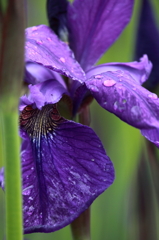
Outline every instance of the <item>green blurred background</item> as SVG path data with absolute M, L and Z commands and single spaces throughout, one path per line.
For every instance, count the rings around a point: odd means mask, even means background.
M 157 189 L 158 177 L 158 161 L 152 164 L 148 151 L 148 144 L 141 135 L 139 131 L 121 121 L 116 117 L 98 106 L 98 104 L 94 101 L 91 106 L 91 126 L 100 138 L 107 152 L 114 164 L 116 172 L 116 178 L 114 184 L 93 202 L 91 209 L 91 230 L 92 240 L 136 240 L 138 239 L 143 240 L 147 239 L 151 240 L 155 240 L 159 239 L 159 210 L 158 206 L 159 196 Z M 130 23 L 116 42 L 101 59 L 99 63 L 110 62 L 125 62 L 134 60 L 133 55 L 135 45 L 136 31 L 140 7 L 140 1 L 136 0 L 132 19 Z M 45 9 L 45 0 L 26 0 L 27 8 L 27 26 L 31 26 L 41 24 L 48 24 Z M 39 233 L 30 234 L 25 236 L 28 240 L 51 240 L 53 239 L 58 240 L 72 239 L 71 234 L 70 227 L 68 226 L 63 229 L 56 232 L 47 234 Z M 3 239 L 4 231 L 4 202 L 2 190 L 0 188 L 0 239 Z M 152 1 L 156 21 L 159 28 L 159 0 Z M 158 154 L 157 150 L 152 149 Z

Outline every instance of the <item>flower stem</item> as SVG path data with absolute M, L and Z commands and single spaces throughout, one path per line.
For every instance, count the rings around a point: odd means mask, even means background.
M 3 112 L 1 115 L 1 128 L 3 132 L 3 137 L 4 149 L 2 153 L 5 165 L 5 190 L 6 224 L 6 240 L 23 240 L 23 235 L 22 212 L 22 207 L 21 184 L 20 160 L 19 151 L 20 153 L 20 142 L 18 134 L 18 114 L 15 112 L 11 113 L 7 112 Z
M 20 154 L 20 142 L 18 134 L 18 106 L 19 98 L 23 76 L 24 68 L 24 42 L 25 38 L 24 33 L 25 20 L 24 1 L 22 0 L 8 0 L 6 3 L 6 7 L 2 14 L 2 6 L 0 2 L 0 6 L 1 21 L 0 28 L 0 96 L 0 129 L 2 132 L 2 139 L 3 141 L 2 152 L 5 169 L 5 196 L 6 218 L 6 240 L 22 240 L 23 238 L 22 206 L 21 181 Z
M 88 240 L 92 239 L 90 237 L 90 208 L 89 208 L 83 212 L 80 216 L 71 223 L 71 228 L 72 232 L 73 240 Z
M 90 124 L 91 119 L 90 115 L 90 111 L 89 106 L 86 106 L 83 110 L 79 115 L 79 122 L 84 125 L 89 126 Z
M 74 240 L 91 240 L 90 231 L 90 208 L 89 208 L 83 212 L 80 216 L 71 223 L 71 228 L 73 239 Z M 79 121 L 81 124 L 89 126 L 90 124 L 90 111 L 89 106 L 86 106 L 83 110 L 79 115 Z

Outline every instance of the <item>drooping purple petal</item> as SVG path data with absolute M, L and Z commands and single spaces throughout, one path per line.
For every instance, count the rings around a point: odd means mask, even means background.
M 44 25 L 40 25 L 38 26 L 37 26 L 26 29 L 26 62 L 33 62 L 38 63 L 68 77 L 69 77 L 74 80 L 77 80 L 81 82 L 85 79 L 85 74 L 77 61 L 75 60 L 73 52 L 69 49 L 68 45 L 60 40 L 58 38 L 53 32 L 50 28 Z
M 128 72 L 133 77 L 135 81 L 141 85 L 142 84 L 147 80 L 150 74 L 152 68 L 152 64 L 149 60 L 146 54 L 141 59 L 140 57 L 140 62 L 134 61 L 135 62 L 121 63 L 108 63 L 99 65 L 90 69 L 86 74 L 87 78 L 89 78 L 94 75 L 100 74 L 109 71 L 115 71 L 120 70 L 126 72 Z
M 37 84 L 33 85 L 29 85 L 30 93 L 28 97 L 24 96 L 23 95 L 20 99 L 20 105 L 19 109 L 22 110 L 25 106 L 35 104 L 33 105 L 39 109 L 40 109 L 45 105 L 50 103 L 51 104 L 57 103 L 62 97 L 63 94 L 67 94 L 69 97 L 69 94 L 66 88 L 65 88 L 57 81 L 53 79 L 52 80 L 48 80 L 44 82 Z
M 103 73 L 99 75 L 93 76 L 86 82 L 87 87 L 98 102 L 102 107 L 114 114 L 127 123 L 135 127 L 140 129 L 142 134 L 151 141 L 159 148 L 159 100 L 156 94 L 150 92 L 144 88 L 127 73 L 123 71 L 117 71 L 115 72 L 109 72 Z
M 111 185 L 114 179 L 114 171 L 113 166 L 109 158 L 106 154 L 101 142 L 91 128 L 74 122 L 65 120 L 59 116 L 54 105 L 47 105 L 40 110 L 34 109 L 28 106 L 23 110 L 20 120 L 21 132 L 21 136 L 24 138 L 22 148 L 21 156 L 22 160 L 23 182 L 23 205 L 24 227 L 25 233 L 38 232 L 52 232 L 61 228 L 69 224 L 91 205 L 94 199 Z
M 146 53 L 151 61 L 153 65 L 153 68 L 149 78 L 145 85 L 147 88 L 152 89 L 158 82 L 159 84 L 159 30 L 157 27 L 157 23 L 155 22 L 155 18 L 153 10 L 151 5 L 151 1 L 147 0 L 142 0 L 140 17 L 139 22 L 139 24 L 137 34 L 137 39 L 135 53 L 135 58 L 137 58 Z
M 75 0 L 68 8 L 68 13 L 67 11 L 68 19 L 68 23 L 70 42 L 71 49 L 74 51 L 76 58 L 81 65 L 84 70 L 88 70 L 92 65 L 94 65 L 101 56 L 118 37 L 129 21 L 132 13 L 133 4 L 133 0 L 97 0 Z
M 25 64 L 26 69 L 25 80 L 27 83 L 34 84 L 38 84 L 36 83 L 47 81 L 45 80 L 55 79 L 59 82 L 66 88 L 66 85 L 63 79 L 60 75 L 60 74 L 47 68 L 43 66 L 32 62 L 29 62 Z

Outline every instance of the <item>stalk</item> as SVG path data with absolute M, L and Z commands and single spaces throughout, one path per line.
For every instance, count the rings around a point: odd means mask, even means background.
M 91 211 L 89 207 L 88 209 L 83 212 L 80 216 L 71 223 L 71 228 L 73 240 L 91 240 L 90 229 L 90 213 Z M 79 114 L 79 121 L 81 124 L 89 126 L 90 124 L 90 111 L 89 106 L 86 106 L 83 111 Z
M 0 130 L 2 134 L 2 152 L 1 154 L 3 159 L 5 170 L 5 190 L 6 230 L 6 240 L 22 240 L 23 238 L 22 206 L 21 181 L 20 151 L 20 142 L 18 132 L 18 105 L 22 81 L 23 77 L 24 63 L 24 4 L 23 0 L 8 0 L 5 8 L 2 13 L 2 6 L 0 2 L 0 17 L 1 21 L 0 28 Z

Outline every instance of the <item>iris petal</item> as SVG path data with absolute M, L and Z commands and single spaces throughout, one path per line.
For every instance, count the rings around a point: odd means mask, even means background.
M 33 62 L 41 64 L 46 67 L 50 68 L 50 69 L 60 73 L 74 80 L 77 80 L 81 82 L 85 79 L 85 74 L 77 61 L 75 60 L 73 52 L 69 49 L 68 45 L 60 40 L 58 38 L 50 28 L 44 25 L 39 25 L 39 26 L 28 28 L 26 30 L 26 62 Z
M 92 65 L 94 65 L 101 56 L 110 46 L 117 38 L 120 34 L 126 25 L 129 21 L 132 13 L 133 4 L 133 0 L 125 0 L 127 1 L 120 0 L 116 1 L 116 0 L 76 0 L 68 6 L 68 13 L 67 11 L 68 19 L 68 25 L 70 41 L 70 45 L 75 54 L 76 58 L 81 65 L 84 70 L 88 70 Z
M 52 103 L 52 104 L 56 103 L 61 99 L 63 94 L 65 94 L 69 95 L 69 94 L 66 88 L 63 86 L 57 81 L 53 79 L 52 80 L 48 80 L 38 84 L 33 85 L 29 85 L 30 93 L 28 97 L 24 96 L 23 95 L 20 99 L 20 105 L 19 109 L 22 110 L 25 106 L 34 104 L 37 108 L 41 109 L 44 105 L 48 103 Z
M 108 72 L 93 76 L 86 82 L 87 87 L 91 92 L 94 97 L 101 106 L 107 110 L 114 114 L 127 123 L 135 127 L 140 129 L 142 134 L 151 141 L 159 148 L 159 100 L 156 94 L 150 92 L 144 88 L 131 77 L 127 72 L 121 71 L 117 71 L 115 72 Z
M 46 105 L 41 111 L 37 109 L 33 109 L 29 106 L 24 109 L 21 115 L 20 121 L 21 127 L 21 135 L 24 139 L 23 142 L 21 156 L 22 160 L 23 182 L 23 203 L 24 225 L 25 233 L 38 232 L 51 232 L 59 229 L 65 226 L 71 222 L 90 206 L 94 199 L 111 185 L 114 179 L 114 168 L 109 158 L 106 154 L 101 142 L 92 129 L 72 121 L 68 121 L 60 117 L 54 105 Z
M 38 84 L 36 83 L 47 81 L 45 80 L 55 79 L 66 88 L 66 85 L 63 79 L 60 75 L 60 74 L 47 68 L 43 66 L 32 62 L 28 62 L 27 64 L 26 62 L 26 68 L 25 81 L 30 84 Z
M 92 68 L 86 73 L 87 78 L 89 78 L 93 75 L 96 75 L 104 72 L 111 71 L 118 71 L 116 70 L 127 71 L 133 77 L 135 81 L 139 83 L 140 85 L 144 83 L 148 78 L 150 74 L 152 68 L 152 64 L 149 60 L 146 54 L 140 59 L 139 63 L 138 61 L 122 63 L 118 62 L 102 64 Z

